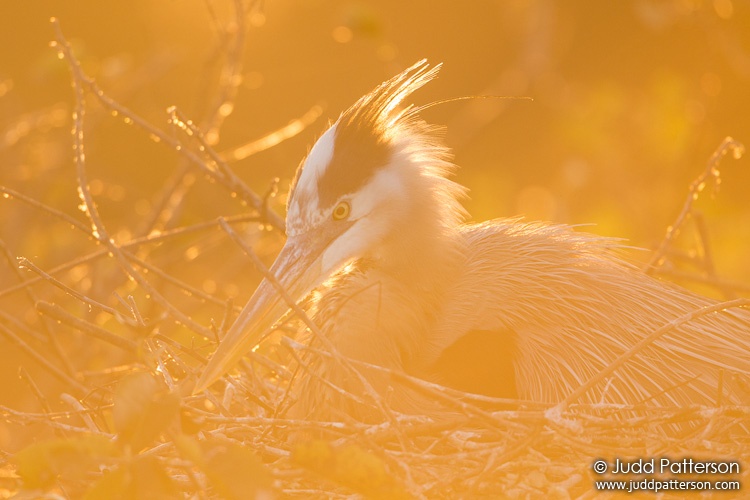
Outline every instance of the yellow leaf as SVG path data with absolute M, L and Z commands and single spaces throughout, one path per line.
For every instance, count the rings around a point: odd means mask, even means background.
M 82 478 L 93 469 L 95 465 L 115 456 L 117 452 L 116 448 L 111 440 L 104 436 L 92 434 L 64 439 L 53 440 L 34 444 L 17 453 L 12 460 L 18 465 L 17 473 L 22 479 L 25 488 L 30 489 L 50 487 L 60 475 L 73 480 Z
M 167 388 L 150 374 L 143 372 L 126 376 L 120 382 L 115 395 L 113 411 L 113 418 L 120 442 L 131 447 L 136 452 L 150 445 L 174 420 L 178 414 L 180 401 L 177 394 L 169 392 Z
M 333 447 L 327 442 L 320 440 L 313 440 L 299 445 L 294 449 L 292 457 L 293 461 L 306 468 L 370 498 L 377 499 L 406 499 L 411 497 L 404 489 L 396 477 L 389 473 L 387 466 L 380 457 L 353 444 L 337 447 Z

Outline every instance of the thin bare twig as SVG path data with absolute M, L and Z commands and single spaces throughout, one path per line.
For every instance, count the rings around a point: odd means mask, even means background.
M 196 232 L 214 228 L 218 226 L 218 221 L 213 220 L 189 226 L 174 229 L 160 233 L 156 233 L 129 241 L 119 246 L 123 251 L 136 248 L 142 245 L 158 243 L 173 238 Z M 185 283 L 162 271 L 158 268 L 136 257 L 130 252 L 124 253 L 136 264 L 190 294 L 220 306 L 225 306 L 225 301 L 217 298 Z M 46 272 L 50 275 L 55 275 L 91 261 L 108 255 L 107 249 L 100 249 L 91 253 L 54 267 Z M 19 284 L 8 287 L 0 291 L 0 298 L 20 290 L 44 280 L 40 275 L 26 280 Z M 233 223 L 238 222 L 257 221 L 256 217 L 241 216 L 226 218 Z M 88 229 L 85 234 L 89 234 Z
M 739 159 L 744 152 L 744 145 L 730 137 L 726 137 L 717 149 L 711 156 L 704 172 L 690 184 L 688 196 L 679 215 L 673 224 L 668 227 L 664 237 L 645 268 L 645 272 L 652 273 L 662 264 L 667 250 L 692 212 L 694 202 L 706 186 L 707 181 L 712 180 L 715 186 L 719 186 L 720 180 L 719 164 L 724 156 L 731 151 L 735 159 Z
M 36 306 L 40 312 L 58 321 L 65 323 L 74 328 L 82 332 L 104 341 L 129 353 L 134 354 L 138 353 L 138 347 L 136 343 L 130 340 L 114 334 L 89 322 L 80 319 L 72 315 L 59 306 L 42 301 L 39 301 Z
M 60 395 L 60 399 L 74 409 L 84 422 L 91 433 L 100 433 L 101 431 L 94 422 L 90 414 L 78 399 L 68 394 L 64 393 Z
M 239 161 L 276 146 L 285 141 L 296 136 L 317 120 L 322 114 L 324 109 L 321 104 L 316 104 L 298 118 L 291 121 L 286 125 L 260 138 L 222 152 L 218 155 L 227 162 Z
M 707 277 L 699 274 L 686 272 L 675 269 L 659 269 L 659 275 L 676 280 L 680 280 L 714 286 L 726 291 L 731 295 L 735 292 L 750 294 L 750 286 L 743 283 L 727 280 L 716 277 Z
M 242 0 L 232 0 L 234 14 L 224 31 L 230 41 L 226 50 L 225 63 L 220 70 L 218 90 L 201 128 L 206 131 L 208 141 L 211 145 L 218 143 L 220 130 L 224 120 L 234 111 L 234 103 L 242 80 L 243 58 L 246 47 L 246 33 L 247 29 L 246 22 L 247 13 Z
M 55 353 L 68 375 L 73 375 L 75 372 L 73 365 L 65 354 L 56 336 L 53 334 L 43 318 L 40 318 L 42 328 L 47 340 L 52 347 Z M 14 265 L 12 256 L 5 244 L 4 241 L 0 240 L 0 247 L 13 272 L 22 283 L 24 285 L 23 280 L 17 265 Z M 38 301 L 37 296 L 30 286 L 27 285 L 20 287 L 25 290 L 28 298 L 33 305 Z
M 194 331 L 210 339 L 210 330 L 195 322 L 188 316 L 174 306 L 135 269 L 130 263 L 122 250 L 108 234 L 91 194 L 87 178 L 83 138 L 83 122 L 85 114 L 85 98 L 84 85 L 91 81 L 82 71 L 72 53 L 70 46 L 64 37 L 57 20 L 53 18 L 52 22 L 56 33 L 58 46 L 67 60 L 72 74 L 76 99 L 74 118 L 74 146 L 79 195 L 82 202 L 82 208 L 92 224 L 91 234 L 96 239 L 115 257 L 123 271 L 140 285 L 146 293 L 150 294 L 153 300 L 161 305 L 179 322 L 188 326 Z
M 52 412 L 51 408 L 47 399 L 36 383 L 25 368 L 21 365 L 19 368 L 19 377 L 23 379 L 32 391 L 44 411 L 44 414 L 50 418 L 49 416 Z
M 29 356 L 58 379 L 81 395 L 87 393 L 89 389 L 73 378 L 49 362 L 45 357 L 19 337 L 11 330 L 4 325 L 0 323 L 0 333 L 6 336 L 9 340 L 17 345 Z
M 52 23 L 55 30 L 56 40 L 56 48 L 61 51 L 68 63 L 74 78 L 74 84 L 78 86 L 77 94 L 82 100 L 84 96 L 83 91 L 87 90 L 107 108 L 116 114 L 122 116 L 126 123 L 133 124 L 147 132 L 152 140 L 165 145 L 178 152 L 205 173 L 219 181 L 223 180 L 216 177 L 215 172 L 207 166 L 200 156 L 186 148 L 180 141 L 154 126 L 131 110 L 106 95 L 93 79 L 86 75 L 72 52 L 68 43 L 62 32 L 58 21 L 53 18 Z M 229 188 L 256 210 L 260 210 L 262 199 L 242 182 L 237 182 Z M 284 231 L 284 219 L 273 213 L 268 222 L 279 230 Z M 77 113 L 77 118 L 81 118 Z
M 74 228 L 79 230 L 90 236 L 90 229 L 83 223 L 63 212 L 38 201 L 34 199 L 5 186 L 0 186 L 0 192 L 6 200 L 17 199 L 43 212 L 45 212 L 69 224 Z
M 100 310 L 124 320 L 126 320 L 118 311 L 111 307 L 101 303 L 81 293 L 66 285 L 57 279 L 42 270 L 25 257 L 20 257 L 18 260 L 18 267 L 27 269 L 35 273 L 54 286 L 60 289 L 72 297 L 87 305 L 95 307 Z

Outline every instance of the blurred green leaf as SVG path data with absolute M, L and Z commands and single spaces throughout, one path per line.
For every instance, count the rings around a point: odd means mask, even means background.
M 174 435 L 173 441 L 181 457 L 196 464 L 200 464 L 203 459 L 203 451 L 199 442 L 194 437 L 183 434 Z
M 218 442 L 214 440 L 203 443 L 203 455 L 204 461 L 202 467 L 208 479 L 215 490 L 222 498 L 231 499 L 267 499 L 276 497 L 272 485 L 271 478 L 266 468 L 253 451 L 244 446 L 229 442 Z
M 186 408 L 182 408 L 180 412 L 180 425 L 182 432 L 188 435 L 196 435 L 200 430 L 205 422 L 205 418 L 197 415 L 192 411 Z
M 391 475 L 382 459 L 374 454 L 353 444 L 334 448 L 330 443 L 320 440 L 313 440 L 297 446 L 293 451 L 292 460 L 298 464 L 329 479 L 334 481 L 370 498 L 377 499 L 407 499 L 411 497 L 399 483 L 395 476 Z
M 84 497 L 85 500 L 104 499 L 135 499 L 157 499 L 173 497 L 178 493 L 176 486 L 163 466 L 154 457 L 142 456 L 103 476 Z
M 144 372 L 126 376 L 121 380 L 115 395 L 113 411 L 113 418 L 119 439 L 124 445 L 128 445 L 136 452 L 150 445 L 173 421 L 177 417 L 180 402 L 177 394 L 169 392 L 167 388 L 159 382 L 150 374 Z
M 117 448 L 111 440 L 104 436 L 91 434 L 72 438 L 53 440 L 34 444 L 17 453 L 13 460 L 18 465 L 17 473 L 22 479 L 25 488 L 30 489 L 45 488 L 51 486 L 60 476 L 64 476 L 67 480 L 74 480 L 81 479 L 99 463 L 117 455 Z
M 374 11 L 361 4 L 356 4 L 350 6 L 345 15 L 345 24 L 356 35 L 375 39 L 383 37 L 384 32 L 384 19 Z

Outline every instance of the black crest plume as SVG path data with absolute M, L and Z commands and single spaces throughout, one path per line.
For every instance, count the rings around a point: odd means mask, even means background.
M 319 198 L 322 206 L 330 206 L 342 196 L 356 191 L 370 180 L 376 171 L 388 163 L 391 153 L 391 133 L 402 117 L 408 116 L 409 106 L 396 113 L 396 108 L 412 93 L 434 78 L 439 70 L 441 65 L 431 67 L 424 58 L 401 73 L 386 81 L 364 96 L 342 114 L 336 124 L 333 156 L 330 164 L 318 181 Z

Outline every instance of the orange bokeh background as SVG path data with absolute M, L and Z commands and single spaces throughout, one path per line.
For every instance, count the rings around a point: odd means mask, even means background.
M 250 18 L 242 83 L 233 112 L 223 127 L 219 149 L 231 147 L 259 136 L 299 116 L 315 104 L 324 104 L 323 116 L 332 118 L 379 82 L 421 58 L 445 64 L 439 80 L 414 97 L 419 103 L 465 95 L 529 96 L 535 101 L 464 101 L 438 106 L 424 113 L 427 120 L 447 126 L 447 139 L 461 168 L 457 178 L 471 189 L 470 210 L 476 220 L 517 214 L 560 222 L 596 224 L 595 232 L 628 238 L 635 246 L 652 247 L 677 212 L 689 183 L 724 136 L 732 135 L 742 142 L 748 129 L 750 62 L 750 5 L 729 0 L 644 0 L 607 5 L 594 1 L 473 2 L 461 8 L 443 2 L 267 2 Z M 0 109 L 6 131 L 27 114 L 58 105 L 68 112 L 71 104 L 68 70 L 46 45 L 52 36 L 48 18 L 57 15 L 89 73 L 112 95 L 159 125 L 165 123 L 165 108 L 175 104 L 189 116 L 201 116 L 204 95 L 214 82 L 216 36 L 207 5 L 221 18 L 228 10 L 228 1 L 136 2 L 110 5 L 81 0 L 60 5 L 56 2 L 14 3 L 3 15 L 2 94 Z M 700 208 L 710 214 L 717 249 L 725 268 L 750 277 L 740 244 L 750 235 L 749 210 L 743 195 L 750 177 L 744 161 L 725 167 L 723 193 L 716 203 L 706 203 Z M 96 126 L 98 148 L 104 151 L 99 172 L 125 184 L 135 177 L 145 193 L 161 180 L 144 158 L 152 146 L 125 133 L 117 122 L 105 120 Z M 6 133 L 2 181 L 19 188 L 43 171 L 56 178 L 71 160 L 66 143 L 30 134 L 10 142 Z M 301 157 L 325 125 L 322 119 L 285 144 L 258 155 L 236 167 L 250 180 L 264 186 L 273 175 L 289 180 Z M 65 133 L 70 121 L 61 113 L 55 123 Z

